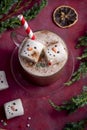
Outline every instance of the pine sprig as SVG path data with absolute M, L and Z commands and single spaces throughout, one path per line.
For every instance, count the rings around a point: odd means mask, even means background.
M 80 63 L 78 68 L 73 74 L 71 78 L 68 82 L 65 83 L 66 86 L 70 86 L 71 85 L 75 82 L 79 80 L 83 77 L 87 76 L 87 33 L 84 37 L 83 35 L 81 38 L 80 37 L 78 41 L 79 41 L 76 47 L 77 48 L 85 47 L 85 48 L 81 56 L 77 57 L 78 60 L 80 60 Z
M 85 48 L 82 55 L 76 58 L 79 60 L 86 59 L 87 59 L 87 48 Z
M 20 6 L 21 0 L 19 0 L 19 1 L 12 11 L 10 12 L 12 13 L 10 13 L 1 19 L 1 22 L 3 22 L 9 19 L 10 18 L 11 18 L 16 14 L 19 12 L 21 12 L 23 9 L 25 12 L 25 8 L 29 6 L 29 4 L 33 1 L 31 0 L 27 1 L 29 2 L 25 2 L 23 6 Z
M 85 119 L 77 122 L 70 122 L 66 124 L 65 125 L 63 129 L 64 130 L 84 130 L 85 126 L 86 126 L 87 120 Z
M 41 10 L 42 9 L 46 6 L 47 2 L 47 0 L 42 0 L 39 6 L 37 3 L 29 10 L 25 12 L 23 12 L 23 14 L 26 19 L 27 20 L 31 20 L 31 19 L 36 17 L 36 16 Z
M 50 100 L 49 101 L 50 104 L 55 110 L 60 111 L 65 110 L 69 113 L 71 113 L 75 111 L 79 108 L 83 107 L 83 106 L 87 105 L 87 92 L 85 91 L 84 90 L 81 94 L 76 96 L 72 98 L 68 101 L 64 102 L 63 104 L 58 106 L 59 105 L 57 105 L 53 102 Z M 86 87 L 87 87 L 87 86 L 86 85 Z
M 18 3 L 18 0 L 1 0 L 0 7 L 0 18 L 2 18 L 5 14 L 9 14 L 8 13 L 14 4 Z
M 85 47 L 87 47 L 87 34 L 85 34 L 85 35 L 79 38 L 78 41 L 78 45 L 77 43 L 76 48 Z
M 76 104 L 77 107 L 78 105 L 78 109 L 80 107 L 86 106 L 84 105 L 87 105 L 87 92 L 83 92 L 83 93 L 73 98 L 72 97 L 72 102 Z
M 66 110 L 69 114 L 73 112 L 74 112 L 75 109 L 77 109 L 76 103 L 75 105 L 74 103 L 70 101 L 66 102 L 63 103 L 63 105 L 59 105 L 59 106 L 55 104 L 55 103 L 50 100 L 49 101 L 50 105 L 57 111 L 61 111 Z
M 73 84 L 75 82 L 81 79 L 81 77 L 85 77 L 87 74 L 87 62 L 83 61 L 85 62 L 81 62 L 78 69 L 74 72 L 71 78 L 71 80 L 69 80 L 69 81 L 64 84 L 68 86 L 69 86 Z
M 31 20 L 31 19 L 36 17 L 37 15 L 41 10 L 41 9 L 45 7 L 47 3 L 47 0 L 42 0 L 40 4 L 34 4 L 34 5 L 31 9 L 24 11 L 22 11 L 22 13 L 24 16 L 26 20 Z M 18 19 L 14 16 L 10 18 L 9 17 L 11 16 L 7 16 L 7 19 L 4 21 L 0 22 L 0 33 L 1 33 L 8 29 L 8 28 L 12 28 L 13 29 L 21 25 L 20 24 L 20 23 Z M 19 9 L 15 11 L 17 11 L 23 9 L 22 7 Z
M 16 6 L 14 11 L 18 10 L 18 8 L 19 8 L 22 1 L 23 0 L 18 0 L 18 4 Z

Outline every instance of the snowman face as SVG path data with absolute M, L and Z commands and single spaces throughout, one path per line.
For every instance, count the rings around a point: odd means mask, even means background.
M 22 49 L 21 54 L 21 56 L 30 60 L 33 62 L 38 62 L 38 61 L 43 49 L 44 49 L 44 45 L 39 42 L 38 41 L 29 39 L 28 41 L 27 39 L 27 41 Z
M 64 46 L 63 48 L 62 44 L 60 44 L 56 43 L 56 44 L 51 45 L 46 48 L 45 50 L 45 54 L 47 58 L 48 62 L 50 62 L 51 60 L 52 64 L 58 63 L 64 60 L 66 56 L 66 52 Z
M 60 53 L 56 44 L 52 46 L 50 46 L 47 48 L 47 52 L 49 57 L 54 58 L 58 56 L 58 53 Z
M 0 90 L 7 89 L 9 86 L 7 81 L 5 72 L 4 71 L 0 71 Z
M 16 103 L 17 102 L 13 102 L 11 103 L 7 106 L 7 110 L 10 116 L 11 115 L 15 115 L 13 114 L 17 113 L 18 109 L 18 107 Z
M 17 99 L 13 101 L 11 101 L 9 102 L 4 104 L 5 111 L 7 119 L 13 118 L 14 117 L 19 116 L 24 114 L 24 112 L 22 104 L 21 99 Z

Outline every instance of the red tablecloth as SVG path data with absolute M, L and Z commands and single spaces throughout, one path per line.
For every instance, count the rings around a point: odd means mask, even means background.
M 64 87 L 63 84 L 59 86 L 58 85 L 58 81 L 55 83 L 49 86 L 43 87 L 36 86 L 29 83 L 29 92 L 28 89 L 23 84 L 22 88 L 15 80 L 11 71 L 11 59 L 12 53 L 14 50 L 15 46 L 12 41 L 10 37 L 10 35 L 11 31 L 5 31 L 7 32 L 3 33 L 0 39 L 0 70 L 4 70 L 6 73 L 7 79 L 9 84 L 9 88 L 6 90 L 0 91 L 0 120 L 4 119 L 7 123 L 7 126 L 3 126 L 1 122 L 0 125 L 2 128 L 6 128 L 8 130 L 61 130 L 64 126 L 64 124 L 70 121 L 77 121 L 87 117 L 87 108 L 86 106 L 78 110 L 70 115 L 67 115 L 65 111 L 59 112 L 55 111 L 48 103 L 48 99 L 52 99 L 56 104 L 61 104 L 63 101 L 68 100 L 73 96 L 79 94 L 82 90 L 83 85 L 87 85 L 87 78 L 81 80 L 75 83 L 69 87 Z M 87 0 L 59 0 L 48 0 L 48 5 L 41 11 L 37 17 L 29 22 L 30 25 L 33 31 L 41 30 L 45 29 L 56 33 L 65 41 L 67 45 L 70 49 L 74 58 L 74 69 L 76 69 L 78 62 L 76 59 L 77 56 L 81 54 L 81 50 L 80 49 L 76 50 L 75 46 L 79 37 L 83 35 L 87 29 Z M 67 29 L 62 29 L 57 26 L 53 23 L 52 16 L 52 14 L 55 8 L 61 5 L 67 5 L 71 6 L 77 10 L 78 14 L 78 22 L 73 26 Z M 23 103 L 25 113 L 24 116 L 18 117 L 12 119 L 7 121 L 5 118 L 4 110 L 3 108 L 3 104 L 7 102 L 18 98 L 21 98 Z M 15 29 L 19 32 L 20 32 L 24 35 L 25 35 L 25 31 L 23 27 L 19 27 L 21 28 Z M 31 120 L 26 119 L 31 116 Z M 29 128 L 25 125 L 30 124 Z M 68 73 L 65 74 L 65 78 L 67 74 Z M 72 63 L 72 59 L 71 57 L 71 61 Z

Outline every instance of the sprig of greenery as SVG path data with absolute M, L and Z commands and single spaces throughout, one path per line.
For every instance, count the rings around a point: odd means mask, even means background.
M 65 125 L 63 129 L 64 130 L 84 130 L 85 126 L 86 126 L 87 120 L 85 119 L 77 122 L 70 122 L 66 124 Z
M 37 15 L 41 10 L 41 9 L 45 7 L 47 3 L 47 0 L 42 0 L 40 4 L 36 4 L 38 3 L 34 4 L 34 5 L 31 9 L 24 11 L 22 11 L 22 13 L 24 16 L 26 20 L 31 20 L 31 19 L 36 17 Z M 17 18 L 17 17 L 12 16 L 14 17 L 9 18 L 4 21 L 0 22 L 0 33 L 1 33 L 8 29 L 9 28 L 13 28 L 13 29 L 21 25 L 20 24 L 20 23 L 18 19 Z
M 87 59 L 87 48 L 85 48 L 82 55 L 76 58 L 79 60 L 86 59 Z
M 53 102 L 50 100 L 49 101 L 50 105 L 56 110 L 59 111 L 66 110 L 69 114 L 75 111 L 79 108 L 84 106 L 87 105 L 87 91 L 83 91 L 81 94 L 76 96 L 72 98 L 68 101 L 64 102 L 63 104 L 58 106 L 59 105 L 57 105 Z M 87 87 L 86 85 L 85 87 Z
M 0 7 L 0 18 L 2 18 L 5 14 L 9 14 L 8 13 L 14 4 L 18 3 L 20 1 L 18 0 L 1 0 Z
M 81 77 L 85 77 L 87 74 L 87 62 L 83 61 L 85 62 L 81 62 L 78 69 L 74 72 L 71 78 L 71 80 L 69 80 L 69 81 L 64 84 L 68 86 L 69 86 L 73 84 L 75 82 L 81 79 Z
M 81 60 L 85 58 L 87 58 L 87 34 L 85 35 L 80 38 L 79 37 L 78 44 L 77 43 L 76 48 L 85 47 L 86 47 L 84 50 L 82 55 L 76 58 L 80 60 Z
M 70 86 L 71 85 L 75 82 L 81 79 L 81 77 L 85 77 L 87 74 L 87 33 L 84 37 L 83 35 L 81 38 L 80 37 L 78 41 L 79 41 L 76 47 L 76 48 L 85 47 L 85 48 L 81 56 L 77 57 L 78 60 L 80 60 L 80 63 L 78 68 L 73 74 L 70 80 L 64 84 L 67 86 Z M 82 60 L 83 60 L 83 61 L 82 62 Z
M 17 4 L 16 3 L 16 7 L 15 5 L 13 9 L 11 12 L 12 13 L 10 13 L 1 19 L 1 22 L 3 22 L 12 17 L 19 12 L 24 11 L 22 10 L 26 11 L 25 8 L 27 8 L 32 1 L 33 0 L 29 0 L 29 1 L 24 3 L 23 6 L 20 6 L 21 0 L 19 0 Z
M 31 20 L 31 19 L 36 17 L 39 12 L 47 5 L 47 0 L 42 0 L 40 4 L 38 5 L 37 3 L 29 10 L 25 12 L 23 10 L 23 14 L 26 19 L 27 20 Z
M 76 48 L 85 47 L 87 46 L 87 34 L 85 34 L 85 35 L 79 38 L 78 41 L 78 45 L 77 43 Z
M 59 106 L 54 103 L 50 100 L 49 101 L 49 102 L 54 109 L 58 111 L 66 110 L 69 114 L 73 112 L 75 112 L 73 111 L 77 109 L 76 103 L 75 105 L 72 101 L 64 102 L 63 105 L 59 105 Z
M 18 10 L 22 1 L 23 0 L 18 0 L 18 2 L 16 6 L 14 11 Z

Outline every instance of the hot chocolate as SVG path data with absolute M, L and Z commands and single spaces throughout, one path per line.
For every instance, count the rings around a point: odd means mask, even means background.
M 59 72 L 61 72 L 61 71 L 64 67 L 68 59 L 68 50 L 66 45 L 64 41 L 56 34 L 52 32 L 45 30 L 41 30 L 43 31 L 38 31 L 34 33 L 36 37 L 36 41 L 42 44 L 43 45 L 43 49 L 41 54 L 40 54 L 37 62 L 33 62 L 33 61 L 23 56 L 22 57 L 23 49 L 24 47 L 25 49 L 25 44 L 31 42 L 27 36 L 22 43 L 19 48 L 18 55 L 20 63 L 22 67 L 27 74 L 28 76 L 29 74 L 30 79 L 31 79 L 36 83 L 42 85 L 46 85 L 52 83 L 57 80 L 59 76 Z M 32 44 L 36 45 L 33 43 L 32 43 Z M 34 48 L 35 50 L 35 47 Z

